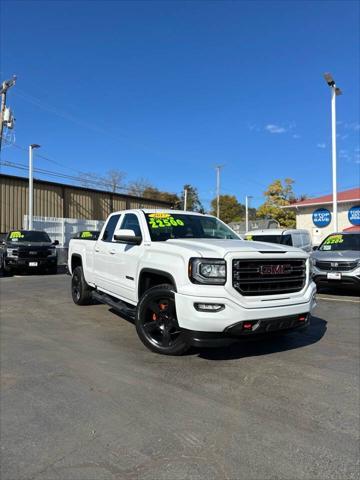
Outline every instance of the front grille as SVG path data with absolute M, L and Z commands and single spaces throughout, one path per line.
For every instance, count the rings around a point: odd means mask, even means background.
M 255 296 L 291 293 L 299 291 L 304 287 L 306 280 L 306 260 L 246 260 L 233 260 L 233 261 L 233 287 L 240 293 L 245 296 Z
M 320 270 L 334 272 L 345 272 L 350 271 L 356 268 L 358 263 L 357 261 L 349 262 L 339 261 L 341 262 L 332 261 L 334 262 L 326 261 L 316 261 L 316 267 Z
M 19 249 L 18 252 L 18 257 L 21 258 L 25 258 L 30 259 L 35 258 L 33 259 L 40 258 L 44 258 L 48 257 L 51 253 L 52 252 L 48 249 L 42 249 L 31 248 L 27 249 Z

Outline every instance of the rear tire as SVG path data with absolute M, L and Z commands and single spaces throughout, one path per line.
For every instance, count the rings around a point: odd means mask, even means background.
M 71 290 L 73 300 L 75 304 L 80 305 L 89 305 L 92 301 L 92 293 L 91 295 L 92 290 L 86 282 L 84 277 L 83 270 L 81 266 L 77 266 L 73 271 L 72 275 Z
M 165 355 L 171 355 L 178 356 L 183 354 L 190 348 L 190 344 L 186 341 L 184 333 L 180 329 L 177 321 L 175 304 L 174 287 L 168 284 L 163 284 L 151 288 L 144 293 L 140 300 L 136 310 L 135 324 L 138 335 L 143 344 L 151 351 Z

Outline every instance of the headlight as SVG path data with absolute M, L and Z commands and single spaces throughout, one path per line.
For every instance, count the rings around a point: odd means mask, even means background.
M 7 258 L 8 257 L 14 257 L 18 256 L 18 250 L 16 249 L 8 248 L 6 251 Z
M 226 281 L 226 264 L 225 260 L 221 259 L 192 258 L 194 259 L 190 259 L 189 266 L 189 278 L 193 283 L 210 284 L 224 285 Z

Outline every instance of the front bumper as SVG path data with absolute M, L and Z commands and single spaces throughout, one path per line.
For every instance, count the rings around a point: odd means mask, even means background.
M 272 333 L 281 332 L 289 332 L 295 330 L 308 328 L 311 317 L 310 313 L 303 313 L 305 314 L 295 315 L 277 318 L 272 318 L 249 322 L 243 321 L 237 323 L 225 329 L 225 332 L 208 332 L 185 330 L 181 330 L 186 336 L 189 343 L 194 346 L 201 347 L 216 347 L 228 345 L 237 341 L 245 339 L 260 339 Z M 250 324 L 252 328 L 248 328 Z
M 323 274 L 317 274 L 317 273 L 313 275 L 313 279 L 316 284 L 320 286 L 324 286 L 333 287 L 340 286 L 347 287 L 345 286 L 354 287 L 360 287 L 360 275 L 350 275 L 347 273 L 338 272 L 342 274 L 340 279 L 328 279 L 327 274 L 321 273 Z
M 53 267 L 57 265 L 57 256 L 50 256 L 45 258 L 27 258 L 9 257 L 5 257 L 5 268 L 10 269 L 18 270 L 42 268 L 43 269 Z M 28 264 L 36 262 L 38 266 L 31 266 Z
M 267 298 L 261 299 L 250 307 L 241 303 L 242 299 L 241 294 L 237 297 L 228 294 L 224 288 L 224 297 L 196 296 L 186 295 L 179 293 L 175 293 L 175 298 L 177 317 L 180 328 L 184 329 L 188 331 L 199 332 L 224 333 L 237 324 L 244 321 L 253 322 L 262 322 L 266 321 L 271 323 L 288 317 L 311 313 L 312 309 L 316 306 L 315 296 L 316 290 L 316 285 L 311 281 L 301 295 L 292 296 L 288 295 L 281 295 L 282 298 L 271 301 Z M 223 306 L 222 310 L 214 311 L 200 311 L 196 309 L 195 305 L 199 303 L 201 304 L 205 303 L 218 304 Z
M 314 265 L 312 272 L 312 276 L 313 280 L 317 285 L 322 286 L 339 286 L 360 287 L 360 268 L 358 267 L 350 271 L 331 271 L 321 270 Z M 328 274 L 334 274 L 338 273 L 341 277 L 337 279 L 328 278 Z

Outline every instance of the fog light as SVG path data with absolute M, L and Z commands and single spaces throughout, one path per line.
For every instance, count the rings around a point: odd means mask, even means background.
M 218 304 L 200 303 L 195 303 L 194 306 L 196 310 L 200 311 L 213 312 L 217 312 L 222 310 L 226 307 L 222 304 Z

